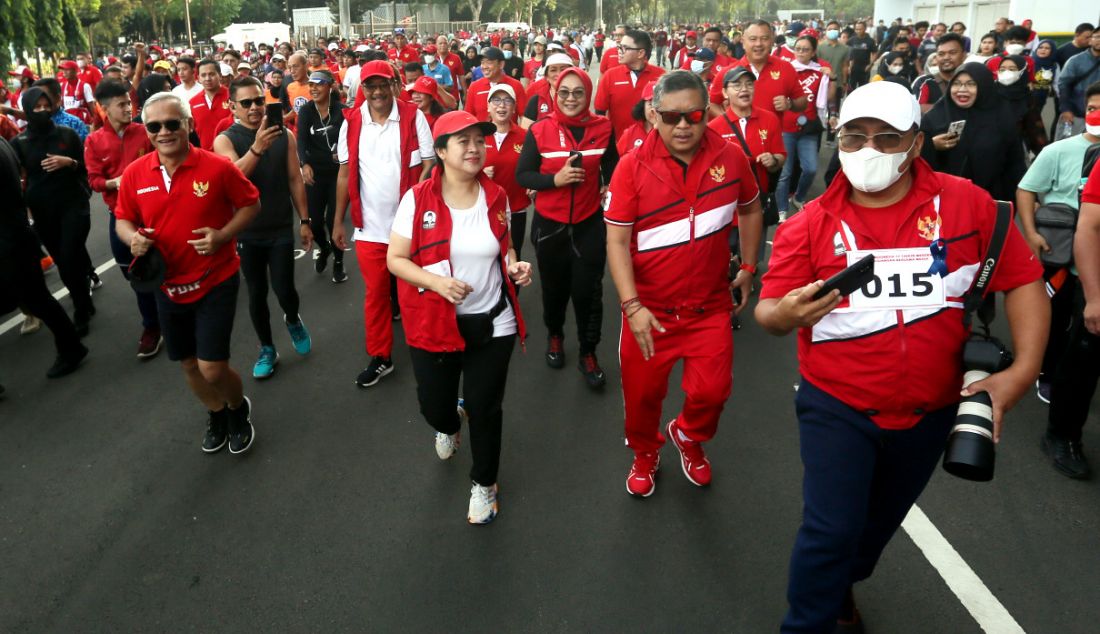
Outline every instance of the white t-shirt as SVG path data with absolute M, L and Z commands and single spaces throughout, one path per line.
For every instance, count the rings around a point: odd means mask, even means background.
M 500 245 L 490 226 L 484 189 L 480 188 L 475 206 L 465 209 L 458 209 L 447 206 L 452 222 L 452 232 L 450 238 L 450 261 L 438 267 L 430 265 L 425 268 L 437 274 L 449 276 L 467 283 L 474 289 L 461 304 L 456 305 L 456 314 L 489 313 L 496 305 L 503 290 L 501 269 L 498 261 Z M 409 190 L 401 200 L 392 227 L 393 233 L 411 240 L 415 207 L 413 192 Z M 517 333 L 517 322 L 512 308 L 509 304 L 494 320 L 494 338 Z M 510 209 L 506 213 L 506 226 L 510 226 Z
M 357 166 L 360 186 L 360 197 L 363 228 L 355 228 L 353 240 L 388 244 L 395 211 L 398 205 L 401 173 L 403 166 L 412 166 L 435 157 L 431 132 L 425 117 L 419 110 L 415 111 L 418 148 L 412 150 L 411 156 L 402 157 L 398 108 L 395 101 L 388 118 L 382 126 L 372 120 L 367 102 L 361 105 L 362 122 L 358 142 L 360 150 Z M 337 147 L 338 162 L 345 165 L 349 160 L 347 132 L 348 124 L 346 119 L 340 129 Z
M 173 88 L 171 92 L 179 97 L 185 103 L 189 103 L 193 97 L 203 91 L 202 83 L 196 82 L 189 89 L 182 83 Z
M 346 89 L 347 95 L 347 105 L 351 106 L 354 104 L 359 87 L 360 82 L 361 68 L 358 64 L 346 68 L 342 84 Z

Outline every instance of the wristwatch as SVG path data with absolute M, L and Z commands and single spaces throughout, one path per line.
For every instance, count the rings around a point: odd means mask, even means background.
M 310 224 L 310 218 L 306 217 L 308 218 L 300 218 L 300 225 L 305 226 L 309 226 Z

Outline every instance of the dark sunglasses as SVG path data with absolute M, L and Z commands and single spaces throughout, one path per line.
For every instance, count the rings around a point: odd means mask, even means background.
M 704 120 L 706 111 L 705 109 L 699 109 L 686 112 L 676 111 L 656 111 L 660 116 L 662 122 L 667 125 L 678 125 L 681 120 L 686 120 L 689 124 L 694 125 L 698 124 Z
M 248 109 L 255 105 L 257 106 L 264 105 L 265 99 L 263 96 L 251 99 L 238 99 L 235 103 L 247 109 Z
M 180 130 L 182 123 L 181 119 L 170 119 L 162 122 L 156 121 L 146 123 L 145 126 L 148 132 L 155 135 L 159 133 L 164 128 L 173 133 Z

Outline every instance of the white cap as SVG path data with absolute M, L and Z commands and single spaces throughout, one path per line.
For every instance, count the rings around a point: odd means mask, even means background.
M 359 45 L 354 48 L 355 52 L 365 52 L 369 50 L 368 46 L 364 44 Z
M 327 48 L 329 51 L 336 50 L 338 49 L 338 45 L 334 42 L 330 42 Z
M 497 84 L 492 84 L 488 94 L 488 98 L 491 99 L 494 94 L 500 92 L 506 92 L 515 102 L 516 96 L 514 89 L 508 83 L 499 83 Z
M 271 60 L 274 61 L 280 61 L 280 60 L 284 61 L 287 59 L 282 54 L 278 53 L 277 53 L 272 56 Z
M 866 84 L 851 92 L 844 101 L 839 112 L 838 126 L 843 126 L 856 119 L 865 118 L 877 119 L 902 132 L 907 131 L 914 126 L 919 126 L 921 118 L 920 106 L 910 91 L 901 85 L 890 81 L 879 81 Z
M 564 53 L 555 53 L 548 56 L 544 65 L 545 66 L 564 64 L 573 65 L 573 59 L 568 55 Z

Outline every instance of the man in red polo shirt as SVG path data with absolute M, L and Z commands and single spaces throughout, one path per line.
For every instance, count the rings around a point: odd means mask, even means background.
M 505 57 L 502 50 L 491 46 L 483 54 L 481 67 L 485 77 L 470 84 L 466 99 L 465 110 L 471 113 L 480 121 L 488 121 L 488 99 L 491 85 L 503 83 L 510 85 L 514 90 L 516 97 L 516 113 L 522 113 L 526 107 L 527 99 L 526 92 L 521 83 L 503 73 Z
M 602 58 L 600 61 L 600 71 L 601 75 L 605 74 L 611 69 L 619 65 L 619 52 L 618 47 L 627 30 L 625 25 L 617 25 L 612 34 L 611 38 L 606 47 Z
M 761 326 L 776 336 L 798 330 L 798 359 L 802 377 L 795 399 L 804 469 L 802 522 L 791 558 L 788 592 L 789 608 L 781 632 L 832 632 L 839 622 L 858 625 L 851 584 L 869 578 L 883 550 L 934 472 L 956 419 L 964 378 L 963 347 L 971 332 L 964 322 L 964 297 L 973 286 L 992 240 L 998 208 L 987 193 L 966 179 L 934 172 L 920 157 L 921 144 L 929 142 L 919 130 L 920 107 L 906 87 L 890 82 L 874 82 L 854 90 L 841 107 L 837 140 L 842 168 L 825 193 L 779 227 L 755 315 Z M 994 443 L 999 439 L 1004 414 L 1029 390 L 1039 374 L 1050 316 L 1040 265 L 1013 223 L 986 289 L 1004 293 L 1004 311 L 1011 329 L 1015 360 L 1008 368 L 966 385 L 963 397 L 986 391 L 992 403 L 981 415 L 992 419 Z M 824 281 L 869 253 L 876 256 L 874 274 L 890 292 L 871 293 L 875 281 L 843 298 L 836 289 L 814 300 Z
M 769 110 L 781 118 L 786 110 L 801 111 L 806 108 L 808 100 L 798 81 L 797 73 L 789 63 L 771 55 L 774 36 L 771 24 L 762 20 L 751 22 L 744 34 L 745 56 L 736 63 L 751 69 L 756 77 L 754 97 L 754 106 Z M 715 75 L 710 86 L 711 113 L 712 117 L 722 116 L 724 97 L 723 91 L 723 74 Z
M 143 126 L 133 121 L 129 87 L 117 80 L 105 80 L 96 89 L 96 99 L 105 114 L 106 124 L 89 135 L 85 142 L 84 151 L 89 183 L 92 189 L 102 194 L 109 213 L 109 239 L 112 254 L 124 278 L 129 279 L 128 269 L 133 259 L 129 245 L 119 240 L 116 230 L 115 210 L 122 175 L 126 167 L 142 156 L 151 152 L 153 148 Z M 135 291 L 143 328 L 137 352 L 138 359 L 150 359 L 160 352 L 162 340 L 154 293 Z
M 259 213 L 259 192 L 234 164 L 208 151 L 191 147 L 188 138 L 192 121 L 188 107 L 173 93 L 157 93 L 146 102 L 141 115 L 155 150 L 130 164 L 123 173 L 115 212 L 118 237 L 137 258 L 148 257 L 149 249 L 157 249 L 165 265 L 163 281 L 156 292 L 159 320 L 170 360 L 180 362 L 190 389 L 209 411 L 208 426 L 201 445 L 204 452 L 215 453 L 228 443 L 231 454 L 247 452 L 255 436 L 250 418 L 251 402 L 244 394 L 239 374 L 229 366 L 230 341 L 239 287 L 239 264 L 234 238 Z
M 641 98 L 642 92 L 646 85 L 657 80 L 666 71 L 648 62 L 652 48 L 651 39 L 646 32 L 638 30 L 629 30 L 623 36 L 620 45 L 619 65 L 609 70 L 598 83 L 594 106 L 597 114 L 608 116 L 612 124 L 615 140 L 634 123 L 631 112 Z
M 739 288 L 744 299 L 750 295 L 763 228 L 759 192 L 744 154 L 706 126 L 707 89 L 698 75 L 676 70 L 660 78 L 654 88 L 655 129 L 638 148 L 623 157 L 612 176 L 605 215 L 608 265 L 621 301 L 623 315 L 619 351 L 625 407 L 625 437 L 635 456 L 626 483 L 628 493 L 643 498 L 652 494 L 660 461 L 658 452 L 668 438 L 679 451 L 683 473 L 697 487 L 711 482 L 711 468 L 701 445 L 712 438 L 732 385 L 733 341 L 729 314 L 740 312 L 746 303 L 733 306 L 730 291 Z M 686 396 L 682 411 L 661 431 L 660 414 L 671 370 L 683 359 L 683 386 Z M 745 261 L 732 285 L 728 278 L 730 253 L 728 240 L 735 215 L 739 218 L 741 252 Z
M 198 74 L 203 90 L 192 98 L 189 105 L 194 128 L 199 138 L 202 149 L 210 151 L 218 131 L 218 126 L 223 120 L 232 118 L 229 100 L 228 89 L 221 84 L 220 63 L 210 59 L 204 59 L 198 63 Z
M 408 44 L 408 39 L 404 33 L 399 32 L 394 35 L 394 47 L 386 52 L 389 57 L 398 61 L 401 66 L 407 63 L 419 61 L 419 53 L 415 48 Z
M 748 67 L 738 66 L 724 73 L 725 92 L 729 106 L 721 116 L 710 120 L 708 126 L 730 143 L 746 152 L 748 159 L 753 163 L 758 184 L 764 193 L 769 191 L 771 178 L 777 178 L 786 158 L 786 150 L 783 142 L 781 122 L 772 112 L 752 105 L 756 79 Z
M 90 57 L 87 53 L 78 53 L 76 56 L 76 62 L 80 70 L 78 75 L 80 80 L 90 85 L 94 90 L 103 76 L 101 71 L 91 62 Z

